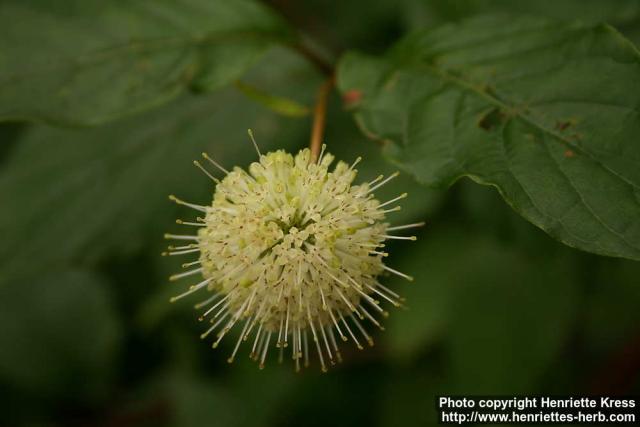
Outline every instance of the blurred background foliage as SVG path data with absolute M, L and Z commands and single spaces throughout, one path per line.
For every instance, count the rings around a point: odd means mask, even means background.
M 229 340 L 216 351 L 197 338 L 200 332 L 190 300 L 169 305 L 167 301 L 178 289 L 165 278 L 179 268 L 179 262 L 160 257 L 164 232 L 175 230 L 174 220 L 190 213 L 166 200 L 169 193 L 206 204 L 213 192 L 210 183 L 191 163 L 204 149 L 225 165 L 247 166 L 256 156 L 245 133 L 251 127 L 263 151 L 278 149 L 295 150 L 308 145 L 309 119 L 281 116 L 252 101 L 232 86 L 205 93 L 183 91 L 166 105 L 94 127 L 60 128 L 25 122 L 6 122 L 0 125 L 0 386 L 0 426 L 220 426 L 341 425 L 412 426 L 436 424 L 434 396 L 439 394 L 640 393 L 640 263 L 592 255 L 561 245 L 510 210 L 493 189 L 462 180 L 445 191 L 424 189 L 407 176 L 381 192 L 380 199 L 390 198 L 400 188 L 409 193 L 397 221 L 428 220 L 415 245 L 393 244 L 389 263 L 416 276 L 414 284 L 388 279 L 385 283 L 408 298 L 408 310 L 392 310 L 385 332 L 377 333 L 376 347 L 360 351 L 345 347 L 343 364 L 322 375 L 316 365 L 297 375 L 287 363 L 279 366 L 274 359 L 262 372 L 244 356 L 228 367 Z M 328 58 L 346 48 L 379 53 L 409 31 L 484 13 L 503 12 L 612 23 L 635 42 L 640 41 L 640 2 L 633 0 L 601 1 L 556 0 L 529 2 L 493 0 L 423 0 L 338 2 L 271 0 L 266 4 L 314 41 Z M 245 84 L 310 107 L 322 76 L 294 51 L 274 47 L 241 78 Z M 360 179 L 366 180 L 395 169 L 382 158 L 378 146 L 361 135 L 336 94 L 332 96 L 325 139 L 331 152 L 348 162 L 361 155 Z M 30 46 L 28 34 L 38 28 L 23 27 L 26 50 Z

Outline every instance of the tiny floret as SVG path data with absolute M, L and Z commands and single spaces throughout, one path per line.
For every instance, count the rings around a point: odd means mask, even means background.
M 171 276 L 170 280 L 200 278 L 183 293 L 174 297 L 173 301 L 198 292 L 207 296 L 195 306 L 200 311 L 199 320 L 207 323 L 201 338 L 211 338 L 214 349 L 234 327 L 238 331 L 228 361 L 233 361 L 244 342 L 251 356 L 263 368 L 270 348 L 277 348 L 281 362 L 285 355 L 293 359 L 297 370 L 309 364 L 309 351 L 315 352 L 322 370 L 341 360 L 339 341 L 352 341 L 359 350 L 366 344 L 373 345 L 373 340 L 367 329 L 367 322 L 383 330 L 379 318 L 388 316 L 381 301 L 400 307 L 403 298 L 379 282 L 382 274 L 393 274 L 412 281 L 409 276 L 384 264 L 384 240 L 415 240 L 415 236 L 394 235 L 389 233 L 422 226 L 423 222 L 391 227 L 386 221 L 386 215 L 399 209 L 396 203 L 406 197 L 406 192 L 386 202 L 379 202 L 372 193 L 398 175 L 380 176 L 370 182 L 354 185 L 359 158 L 351 165 L 340 161 L 330 170 L 335 157 L 323 151 L 316 163 L 309 149 L 303 149 L 295 156 L 280 150 L 262 155 L 256 146 L 260 161 L 251 164 L 247 171 L 237 167 L 229 171 L 203 153 L 204 159 L 225 175 L 218 179 L 199 163 L 194 162 L 216 185 L 211 206 L 201 206 L 170 196 L 170 200 L 196 210 L 200 214 L 193 220 L 175 221 L 198 232 L 183 234 L 166 234 L 166 238 L 181 241 L 179 246 L 170 246 L 165 255 L 189 255 L 199 257 L 182 265 L 188 270 Z

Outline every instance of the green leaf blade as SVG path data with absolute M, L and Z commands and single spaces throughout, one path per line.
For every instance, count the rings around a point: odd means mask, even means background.
M 496 187 L 507 203 L 528 220 L 567 245 L 599 254 L 640 260 L 640 146 L 635 143 L 640 135 L 640 91 L 628 82 L 640 80 L 640 56 L 635 48 L 614 30 L 606 26 L 563 25 L 539 19 L 498 17 L 481 18 L 416 34 L 403 41 L 385 59 L 374 59 L 351 53 L 342 60 L 339 71 L 339 86 L 342 91 L 362 90 L 363 96 L 354 114 L 367 133 L 386 142 L 384 150 L 390 159 L 426 185 L 447 186 L 464 175 L 480 183 Z M 357 75 L 366 76 L 366 81 L 354 79 Z
M 284 119 L 268 112 L 229 87 L 211 96 L 185 95 L 163 107 L 99 127 L 62 129 L 39 125 L 30 126 L 22 133 L 0 173 L 0 205 L 7 208 L 0 210 L 0 234 L 6 243 L 0 250 L 0 284 L 70 265 L 94 265 L 114 253 L 129 254 L 155 243 L 154 258 L 159 264 L 180 268 L 159 255 L 169 244 L 162 238 L 163 232 L 175 232 L 184 227 L 174 224 L 175 219 L 196 220 L 189 208 L 181 209 L 166 198 L 170 193 L 199 204 L 209 204 L 214 190 L 211 180 L 192 164 L 205 151 L 227 168 L 239 165 L 244 167 L 257 158 L 245 129 L 252 128 L 264 153 L 280 148 L 293 150 L 306 141 L 307 124 Z M 301 92 L 310 93 L 317 83 L 315 71 L 302 59 L 287 49 L 272 49 L 258 66 L 260 74 L 250 70 L 248 78 L 255 77 L 257 85 L 265 85 L 259 78 L 265 70 L 280 78 L 269 78 L 270 85 L 278 92 L 292 85 L 288 75 L 309 76 L 299 86 Z M 163 306 L 168 297 L 162 297 Z
M 289 39 L 288 30 L 278 17 L 259 4 L 248 0 L 234 0 L 221 2 L 164 0 L 156 2 L 126 2 L 111 0 L 106 2 L 90 1 L 55 6 L 43 1 L 29 2 L 7 2 L 0 7 L 0 119 L 27 119 L 66 125 L 95 125 L 162 104 L 188 89 L 213 90 L 229 83 L 241 76 L 274 42 Z M 36 32 L 26 35 L 23 28 L 37 28 Z

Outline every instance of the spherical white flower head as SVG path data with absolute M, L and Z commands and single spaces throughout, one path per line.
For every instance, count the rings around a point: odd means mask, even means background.
M 388 238 L 416 240 L 412 237 L 388 236 L 389 227 L 384 216 L 400 207 L 387 207 L 407 195 L 405 194 L 382 204 L 373 196 L 373 191 L 393 178 L 395 174 L 385 179 L 381 176 L 369 183 L 352 185 L 357 173 L 353 166 L 339 161 L 333 170 L 328 169 L 335 158 L 331 154 L 322 155 L 317 163 L 310 161 L 311 153 L 306 149 L 293 156 L 280 150 L 260 156 L 260 161 L 250 165 L 248 172 L 238 167 L 229 172 L 207 157 L 227 175 L 220 181 L 205 173 L 218 182 L 211 206 L 204 207 L 172 199 L 206 213 L 194 223 L 178 223 L 199 226 L 197 236 L 167 235 L 171 238 L 193 239 L 196 243 L 172 249 L 168 254 L 200 252 L 199 260 L 184 266 L 200 264 L 198 268 L 172 277 L 179 278 L 201 273 L 204 279 L 176 299 L 202 289 L 212 293 L 211 297 L 199 304 L 196 308 L 206 308 L 199 320 L 208 319 L 211 323 L 203 338 L 217 330 L 214 348 L 237 323 L 241 331 L 229 361 L 233 360 L 243 341 L 252 338 L 251 356 L 263 365 L 271 343 L 281 350 L 291 345 L 291 355 L 299 369 L 301 357 L 308 363 L 309 339 L 313 340 L 322 369 L 326 369 L 325 356 L 330 364 L 340 359 L 336 336 L 345 341 L 351 338 L 360 349 L 362 341 L 374 344 L 361 321 L 366 320 L 382 328 L 375 315 L 387 316 L 380 304 L 380 298 L 399 306 L 401 297 L 379 283 L 378 276 L 385 271 L 411 278 L 384 265 L 383 241 Z M 422 224 L 408 224 L 394 229 L 408 228 Z

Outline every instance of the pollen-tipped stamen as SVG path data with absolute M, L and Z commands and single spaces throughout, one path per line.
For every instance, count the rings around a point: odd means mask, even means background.
M 259 158 L 262 156 L 261 152 L 255 139 L 253 133 L 251 129 L 250 130 L 249 128 L 247 132 L 250 138 L 251 142 L 252 142 L 257 153 Z
M 394 269 L 389 267 L 385 265 L 383 265 L 383 268 L 388 271 L 403 278 L 404 278 L 409 281 L 413 281 L 414 280 L 413 277 Z
M 222 166 L 212 158 L 205 152 L 202 152 L 202 157 L 213 165 L 227 175 L 229 174 L 229 171 Z
M 176 224 L 183 225 L 193 226 L 200 227 L 204 227 L 207 225 L 203 223 L 185 221 L 178 219 L 176 219 Z
M 199 161 L 195 160 L 194 159 L 193 163 L 197 168 L 201 170 L 204 174 L 217 184 L 221 183 L 220 182 L 220 180 L 215 177 L 203 167 Z
M 393 231 L 406 229 L 423 227 L 427 223 L 423 222 L 418 222 L 420 223 L 415 223 L 397 226 L 389 227 L 388 226 L 387 231 Z
M 169 200 L 170 200 L 176 203 L 176 204 L 186 206 L 199 211 L 202 212 L 207 212 L 207 211 L 206 207 L 192 203 L 184 201 L 178 198 L 174 195 L 169 195 Z
M 390 181 L 398 176 L 399 176 L 399 172 L 394 172 L 394 173 L 373 187 L 369 188 L 369 191 L 368 189 L 367 193 L 371 193 L 384 185 Z
M 378 208 L 381 208 L 388 205 L 398 201 L 407 197 L 408 193 L 404 193 L 399 196 L 395 198 L 383 203 L 378 206 Z

